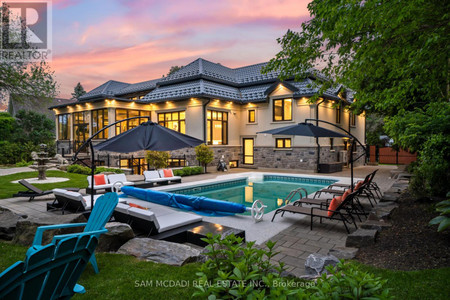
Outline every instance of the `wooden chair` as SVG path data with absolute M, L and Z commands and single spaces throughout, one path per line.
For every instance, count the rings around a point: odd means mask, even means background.
M 58 244 L 54 243 L 49 244 L 38 249 L 27 252 L 25 261 L 18 261 L 0 274 L 0 299 L 19 299 L 23 300 L 34 299 L 69 299 L 76 293 L 84 293 L 85 289 L 80 285 L 76 284 L 87 264 L 89 260 L 93 255 L 98 242 L 97 235 L 106 231 L 106 229 L 94 232 L 86 232 L 62 239 Z
M 115 193 L 108 193 L 98 198 L 90 215 L 87 223 L 78 223 L 62 224 L 43 226 L 38 227 L 36 231 L 35 237 L 33 242 L 33 246 L 26 253 L 35 251 L 43 247 L 42 244 L 42 237 L 45 230 L 78 227 L 84 226 L 84 232 L 89 232 L 102 230 L 111 217 L 118 202 L 118 195 Z M 94 269 L 95 273 L 99 272 L 96 260 L 94 253 L 90 258 L 90 261 Z M 78 235 L 79 233 L 74 234 L 67 234 L 58 236 L 58 238 L 53 240 L 56 242 L 60 239 Z

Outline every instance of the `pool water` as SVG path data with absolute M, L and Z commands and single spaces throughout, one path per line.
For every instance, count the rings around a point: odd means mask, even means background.
M 291 191 L 300 188 L 304 188 L 309 195 L 337 181 L 332 180 L 294 177 L 291 176 L 265 176 L 261 179 L 248 179 L 248 178 L 210 184 L 188 188 L 169 191 L 175 193 L 189 195 L 201 196 L 213 199 L 220 200 L 242 204 L 250 208 L 255 200 L 259 200 L 266 206 L 265 213 L 275 210 L 280 207 L 285 205 L 285 200 Z M 243 214 L 249 215 L 250 211 Z M 295 199 L 299 199 L 297 195 Z

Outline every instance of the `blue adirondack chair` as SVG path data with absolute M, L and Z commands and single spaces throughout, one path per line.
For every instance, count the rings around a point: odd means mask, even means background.
M 38 227 L 35 236 L 32 247 L 26 252 L 34 251 L 42 247 L 42 237 L 45 230 L 67 228 L 85 226 L 84 231 L 85 232 L 97 231 L 103 229 L 105 225 L 111 217 L 112 214 L 118 202 L 118 197 L 117 193 L 107 193 L 97 199 L 91 213 L 87 223 L 79 223 L 61 224 L 45 226 Z M 90 259 L 90 261 L 94 269 L 95 273 L 99 272 L 96 259 L 94 253 Z M 76 234 L 67 234 L 63 235 L 60 235 L 58 239 L 54 239 L 55 243 L 59 239 L 78 235 Z M 98 238 L 100 234 L 96 237 Z
M 29 251 L 26 257 L 25 261 L 18 261 L 0 274 L 0 299 L 18 299 L 23 300 L 34 299 L 69 299 L 76 293 L 84 293 L 85 289 L 80 285 L 76 284 L 86 266 L 93 254 L 98 243 L 98 235 L 108 230 L 104 229 L 99 231 L 78 233 L 76 236 L 65 238 L 57 237 L 62 240 L 57 244 L 55 242 L 42 247 L 40 249 Z

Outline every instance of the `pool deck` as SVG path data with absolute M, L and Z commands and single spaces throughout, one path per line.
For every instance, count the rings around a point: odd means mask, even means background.
M 325 220 L 320 224 L 316 220 L 312 232 L 309 227 L 310 219 L 300 215 L 293 215 L 277 216 L 274 222 L 270 222 L 274 212 L 264 215 L 264 221 L 255 224 L 250 216 L 212 217 L 204 217 L 205 221 L 213 222 L 232 227 L 246 229 L 247 240 L 255 240 L 259 244 L 268 240 L 277 241 L 276 251 L 280 253 L 275 256 L 274 260 L 284 262 L 288 271 L 298 276 L 304 274 L 304 264 L 309 254 L 317 252 L 326 255 L 331 248 L 344 247 L 347 233 L 341 221 Z M 341 172 L 326 174 L 309 173 L 302 170 L 256 169 L 249 169 L 237 168 L 224 173 L 212 172 L 213 167 L 209 167 L 210 173 L 187 177 L 183 177 L 183 184 L 170 185 L 170 188 L 175 188 L 205 180 L 233 178 L 242 176 L 249 172 L 254 173 L 277 173 L 297 175 L 302 175 L 306 177 L 324 177 L 340 178 L 342 182 L 350 182 L 350 170 L 346 168 Z M 29 203 L 27 198 L 0 199 L 0 206 L 19 214 L 40 217 L 54 216 L 54 214 L 46 211 L 46 203 L 54 199 L 52 195 L 38 198 Z M 391 171 L 398 168 L 394 166 L 381 165 L 383 166 L 364 166 L 354 168 L 354 178 L 363 178 L 369 173 L 379 168 L 375 180 L 383 192 L 392 187 Z M 144 180 L 142 175 L 127 176 L 132 181 Z

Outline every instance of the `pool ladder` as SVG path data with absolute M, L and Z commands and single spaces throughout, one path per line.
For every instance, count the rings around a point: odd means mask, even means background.
M 296 189 L 291 191 L 285 199 L 284 202 L 285 205 L 289 204 L 298 193 L 299 198 L 298 199 L 298 200 L 304 198 L 304 197 L 306 198 L 308 194 L 308 192 L 303 188 L 298 188 Z M 302 191 L 303 192 L 305 193 L 305 196 L 303 197 Z

